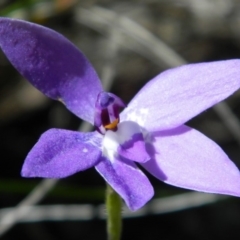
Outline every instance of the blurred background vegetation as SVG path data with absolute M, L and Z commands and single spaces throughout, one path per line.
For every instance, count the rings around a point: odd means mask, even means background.
M 198 62 L 236 58 L 240 57 L 240 0 L 129 0 L 131 1 L 87 0 L 0 0 L 0 16 L 23 19 L 47 26 L 61 33 L 77 45 L 91 61 L 107 88 L 118 95 L 127 103 L 145 83 L 163 70 L 189 62 Z M 40 135 L 49 128 L 63 128 L 76 130 L 82 122 L 65 108 L 61 103 L 52 101 L 41 94 L 16 72 L 1 51 L 0 53 L 0 148 L 1 156 L 0 181 L 0 238 L 6 240 L 15 239 L 70 239 L 106 239 L 105 231 L 104 210 L 99 204 L 104 203 L 105 184 L 102 178 L 92 169 L 56 182 L 43 182 L 39 179 L 24 179 L 20 177 L 20 170 L 25 157 Z M 232 197 L 225 198 L 207 194 L 197 194 L 163 184 L 147 174 L 154 186 L 156 192 L 155 199 L 142 210 L 124 220 L 123 239 L 177 239 L 234 239 L 240 228 L 240 199 Z M 208 110 L 192 120 L 188 124 L 204 133 L 219 144 L 240 168 L 240 132 L 237 127 L 240 110 L 240 93 L 238 92 L 227 100 L 228 112 L 221 113 L 215 109 Z M 34 208 L 21 212 L 10 212 L 35 189 L 41 195 L 21 205 L 38 205 L 40 209 Z M 236 125 L 227 124 L 233 118 Z

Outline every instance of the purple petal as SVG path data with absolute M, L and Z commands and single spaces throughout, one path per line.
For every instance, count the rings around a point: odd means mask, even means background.
M 58 33 L 45 27 L 24 21 L 5 18 L 0 18 L 0 46 L 10 61 L 21 74 L 26 78 L 37 88 L 49 97 L 63 102 L 67 107 L 71 111 L 79 117 L 89 122 L 93 123 L 94 119 L 94 108 L 96 99 L 98 94 L 102 89 L 99 79 L 92 66 L 81 52 L 67 39 Z
M 240 88 L 240 60 L 228 60 L 208 63 L 192 64 L 186 65 L 166 71 L 157 76 L 151 81 L 143 87 L 130 103 L 123 113 L 121 119 L 135 121 L 150 131 L 171 129 L 181 125 L 206 109 L 223 100 Z
M 96 169 L 109 185 L 125 200 L 127 206 L 132 210 L 136 210 L 140 208 L 148 202 L 152 197 L 154 193 L 151 183 L 149 181 L 142 171 L 138 169 L 134 163 L 129 161 L 125 161 L 116 160 L 113 162 L 111 162 L 107 159 L 103 158 L 101 162 L 96 166 Z
M 217 144 L 199 132 L 186 126 L 182 126 L 170 131 L 160 132 L 153 137 L 153 145 L 148 148 L 149 152 L 153 157 L 152 159 L 143 165 L 152 175 L 169 184 L 180 187 L 199 191 L 240 196 L 240 175 L 238 169 Z
M 24 163 L 21 174 L 25 177 L 32 177 L 55 178 L 61 178 L 66 177 L 75 173 L 89 168 L 95 166 L 99 162 L 101 155 L 100 145 L 101 137 L 99 133 L 95 132 L 87 133 L 83 133 L 72 131 L 57 129 L 50 129 L 41 136 L 39 140 L 29 153 Z

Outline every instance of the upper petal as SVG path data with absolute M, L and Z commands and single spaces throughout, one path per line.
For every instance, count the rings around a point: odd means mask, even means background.
M 92 123 L 94 120 L 94 108 L 96 99 L 98 94 L 102 89 L 99 79 L 95 71 L 89 62 L 81 52 L 68 40 L 60 34 L 52 30 L 39 25 L 20 20 L 4 18 L 0 18 L 0 46 L 10 61 L 21 74 L 26 78 L 37 88 L 49 97 L 65 102 L 68 109 L 81 118 Z
M 182 126 L 175 129 L 158 133 L 153 136 L 153 144 L 148 146 L 153 158 L 143 165 L 152 175 L 169 184 L 180 187 L 199 191 L 240 196 L 240 174 L 238 169 L 217 144 L 199 132 L 186 126 Z
M 21 174 L 25 177 L 33 177 L 56 178 L 61 178 L 66 177 L 75 173 L 79 171 L 82 171 L 96 165 L 99 162 L 101 155 L 100 145 L 101 137 L 98 132 L 83 133 L 72 131 L 57 129 L 50 129 L 41 136 L 39 140 L 29 153 L 27 156 L 23 166 Z
M 191 64 L 171 69 L 160 74 L 144 86 L 133 99 L 123 113 L 121 119 L 135 121 L 150 131 L 170 129 L 181 125 L 204 110 L 225 99 L 240 87 L 240 60 L 230 60 L 226 61 L 222 61 L 206 63 Z
M 102 160 L 96 167 L 96 169 L 100 174 L 106 181 L 124 200 L 129 208 L 134 211 L 140 208 L 148 202 L 152 197 L 154 193 L 153 188 L 147 177 L 143 173 L 142 171 L 138 169 L 134 163 L 130 161 L 121 161 L 116 159 L 112 162 L 105 158 L 102 158 Z

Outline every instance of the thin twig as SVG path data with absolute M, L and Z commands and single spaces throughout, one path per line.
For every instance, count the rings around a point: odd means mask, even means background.
M 88 204 L 78 204 L 76 205 L 56 205 L 34 206 L 25 206 L 22 208 L 25 213 L 29 213 L 22 218 L 18 218 L 18 222 L 23 223 L 35 222 L 50 221 L 90 221 L 96 218 L 101 219 L 106 219 L 106 206 L 103 204 L 96 206 Z M 199 207 L 225 200 L 228 196 L 222 196 L 213 194 L 209 194 L 194 192 L 186 193 L 152 200 L 146 206 L 135 212 L 132 212 L 125 206 L 122 213 L 123 218 L 129 218 L 142 217 L 148 215 L 154 215 L 165 214 L 183 210 L 191 208 Z M 4 216 L 8 213 L 15 210 L 13 208 L 6 208 L 0 210 L 0 217 Z
M 132 39 L 132 42 L 129 38 L 124 41 L 116 42 L 124 47 L 135 51 L 157 64 L 163 64 L 169 67 L 173 67 L 188 63 L 185 60 L 166 44 L 162 41 L 161 41 L 153 34 L 143 27 L 127 17 L 120 15 L 110 10 L 99 7 L 93 7 L 89 9 L 77 8 L 76 21 L 95 29 L 106 34 L 106 29 L 113 26 L 113 22 L 118 32 L 126 35 Z M 118 20 L 118 24 L 114 23 Z
M 17 222 L 23 217 L 27 215 L 28 215 L 29 211 L 28 210 L 30 209 L 26 209 L 25 206 L 31 206 L 42 200 L 47 193 L 56 185 L 57 181 L 58 180 L 49 179 L 45 180 L 42 180 L 40 184 L 37 185 L 27 197 L 20 202 L 17 206 L 13 208 L 5 214 L 0 218 L 0 236 L 1 236 L 5 233 Z

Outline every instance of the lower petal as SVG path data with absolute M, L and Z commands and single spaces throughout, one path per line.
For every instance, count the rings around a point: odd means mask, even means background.
M 96 169 L 100 174 L 106 181 L 125 201 L 127 206 L 132 210 L 136 210 L 140 208 L 148 202 L 152 197 L 154 193 L 153 188 L 147 177 L 143 173 L 142 171 L 138 169 L 134 163 L 130 161 L 126 161 L 116 160 L 112 162 L 105 158 L 103 158 L 101 162 L 96 166 Z
M 94 166 L 98 163 L 100 159 L 101 153 L 99 146 L 101 139 L 99 134 L 95 132 L 83 133 L 75 131 L 71 131 L 58 129 L 50 129 L 41 136 L 39 140 L 29 153 L 24 163 L 21 174 L 25 177 L 32 177 L 55 178 L 61 178 L 66 177 L 75 173 L 89 168 Z
M 238 169 L 217 144 L 199 132 L 186 126 L 182 126 L 175 129 L 154 134 L 153 139 L 153 144 L 148 146 L 148 150 L 152 154 L 153 158 L 146 163 L 141 165 L 156 177 L 169 184 L 180 187 L 199 191 L 240 196 L 240 174 Z

